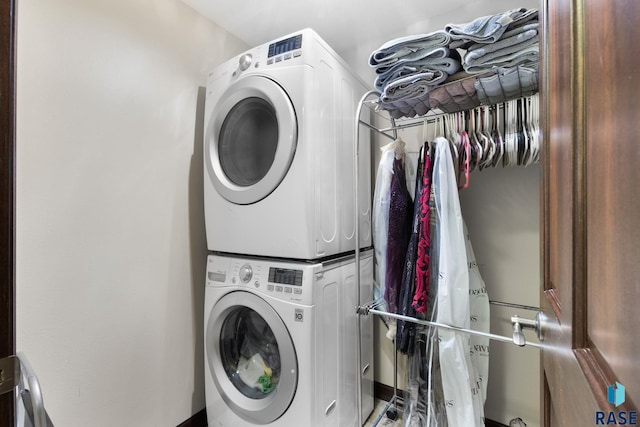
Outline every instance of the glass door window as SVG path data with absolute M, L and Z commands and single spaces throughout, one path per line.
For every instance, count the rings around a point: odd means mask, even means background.
M 278 143 L 278 123 L 275 111 L 272 105 L 260 97 L 251 97 L 238 102 L 229 112 L 222 125 L 218 142 L 218 155 L 223 172 L 230 181 L 239 186 L 249 186 L 255 184 L 265 177 L 273 163 Z
M 205 132 L 205 159 L 208 175 L 218 193 L 230 202 L 237 204 L 250 204 L 258 202 L 273 192 L 285 177 L 293 160 L 297 144 L 298 131 L 296 114 L 290 99 L 284 89 L 271 79 L 259 76 L 250 76 L 239 80 L 230 86 L 213 109 Z
M 264 398 L 277 389 L 280 377 L 281 368 L 280 353 L 275 335 L 264 319 L 252 309 L 245 307 L 237 307 L 231 311 L 224 321 L 220 334 L 220 352 L 222 364 L 229 380 L 242 394 L 252 399 L 260 399 Z
M 276 310 L 264 300 L 255 294 L 244 291 L 235 291 L 224 295 L 215 304 L 209 315 L 206 333 L 207 362 L 216 387 L 227 406 L 242 418 L 253 423 L 266 424 L 278 419 L 289 407 L 295 394 L 298 380 L 298 361 L 293 341 L 285 324 Z

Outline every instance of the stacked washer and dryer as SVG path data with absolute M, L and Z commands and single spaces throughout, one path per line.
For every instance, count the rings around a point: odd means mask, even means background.
M 208 77 L 205 112 L 204 165 L 204 199 L 208 254 L 205 299 L 205 384 L 208 426 L 357 426 L 357 395 L 361 392 L 362 420 L 373 410 L 373 319 L 357 317 L 356 306 L 372 298 L 373 266 L 370 229 L 370 145 L 366 134 L 359 143 L 360 177 L 354 178 L 354 120 L 356 107 L 367 87 L 314 31 L 306 29 L 247 51 L 214 69 Z M 357 246 L 360 251 L 361 301 L 357 301 L 354 254 Z M 361 190 L 357 217 L 362 231 L 356 246 L 354 192 L 356 183 Z M 361 321 L 361 361 L 357 361 L 357 324 Z M 362 389 L 357 391 L 358 375 Z

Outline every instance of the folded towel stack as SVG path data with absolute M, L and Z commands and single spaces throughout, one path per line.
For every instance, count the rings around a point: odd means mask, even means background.
M 469 44 L 476 43 L 481 43 L 486 44 L 498 41 L 509 28 L 520 25 L 533 19 L 537 19 L 538 13 L 537 9 L 530 9 L 521 8 L 511 10 L 491 16 L 480 17 L 469 23 L 463 24 L 448 24 L 445 28 L 445 32 L 449 35 L 452 40 L 451 48 L 466 48 Z
M 539 58 L 539 26 L 537 10 L 519 9 L 520 13 L 507 25 L 503 27 L 504 31 L 499 34 L 495 32 L 489 42 L 485 39 L 479 40 L 473 37 L 463 40 L 468 48 L 464 57 L 464 70 L 470 73 L 482 73 L 496 69 L 516 67 L 521 64 L 530 63 L 537 63 Z
M 379 91 L 383 92 L 385 97 L 389 99 L 399 99 L 414 96 L 429 87 L 437 85 L 445 81 L 448 77 L 461 69 L 461 59 L 458 52 L 447 47 L 451 40 L 448 34 L 444 31 L 439 31 L 428 34 L 424 34 L 400 38 L 389 41 L 371 54 L 368 64 L 375 69 L 376 77 L 374 84 Z M 417 88 L 406 90 L 413 85 L 419 86 Z
M 539 43 L 538 30 L 538 10 L 521 8 L 480 18 L 466 24 L 448 24 L 443 31 L 394 39 L 384 44 L 370 55 L 369 64 L 376 72 L 375 87 L 381 92 L 379 107 L 388 111 L 393 118 L 421 116 L 432 109 L 439 109 L 445 112 L 461 111 L 500 97 L 495 90 L 507 88 L 509 96 L 519 92 L 517 86 L 522 79 L 528 82 L 526 93 L 534 93 L 537 89 L 537 67 Z M 459 75 L 453 78 L 463 67 L 468 81 L 461 81 Z M 486 76 L 487 72 L 496 73 L 496 78 Z M 463 49 L 464 62 L 458 49 Z M 483 92 L 480 99 L 478 92 Z

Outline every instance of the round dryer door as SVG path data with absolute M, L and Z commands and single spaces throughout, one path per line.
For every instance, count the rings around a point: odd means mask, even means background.
M 274 191 L 284 178 L 291 164 L 297 143 L 297 121 L 292 103 L 283 88 L 269 78 L 257 76 L 249 76 L 238 81 L 229 87 L 213 110 L 205 136 L 205 155 L 209 176 L 219 194 L 230 202 L 238 204 L 250 204 L 260 201 Z
M 225 295 L 214 306 L 207 322 L 206 341 L 209 367 L 218 390 L 225 402 L 239 417 L 256 424 L 267 424 L 279 418 L 290 406 L 296 391 L 298 367 L 294 344 L 282 319 L 270 305 L 254 294 L 242 291 L 236 291 Z

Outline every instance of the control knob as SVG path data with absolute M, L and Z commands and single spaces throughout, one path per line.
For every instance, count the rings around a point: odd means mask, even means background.
M 239 273 L 239 277 L 241 281 L 241 282 L 245 284 L 249 282 L 253 276 L 253 272 L 251 266 L 247 264 L 244 264 L 244 265 L 240 267 Z
M 252 55 L 248 53 L 241 55 L 239 59 L 239 69 L 242 71 L 246 71 L 244 70 L 248 69 L 252 62 Z

